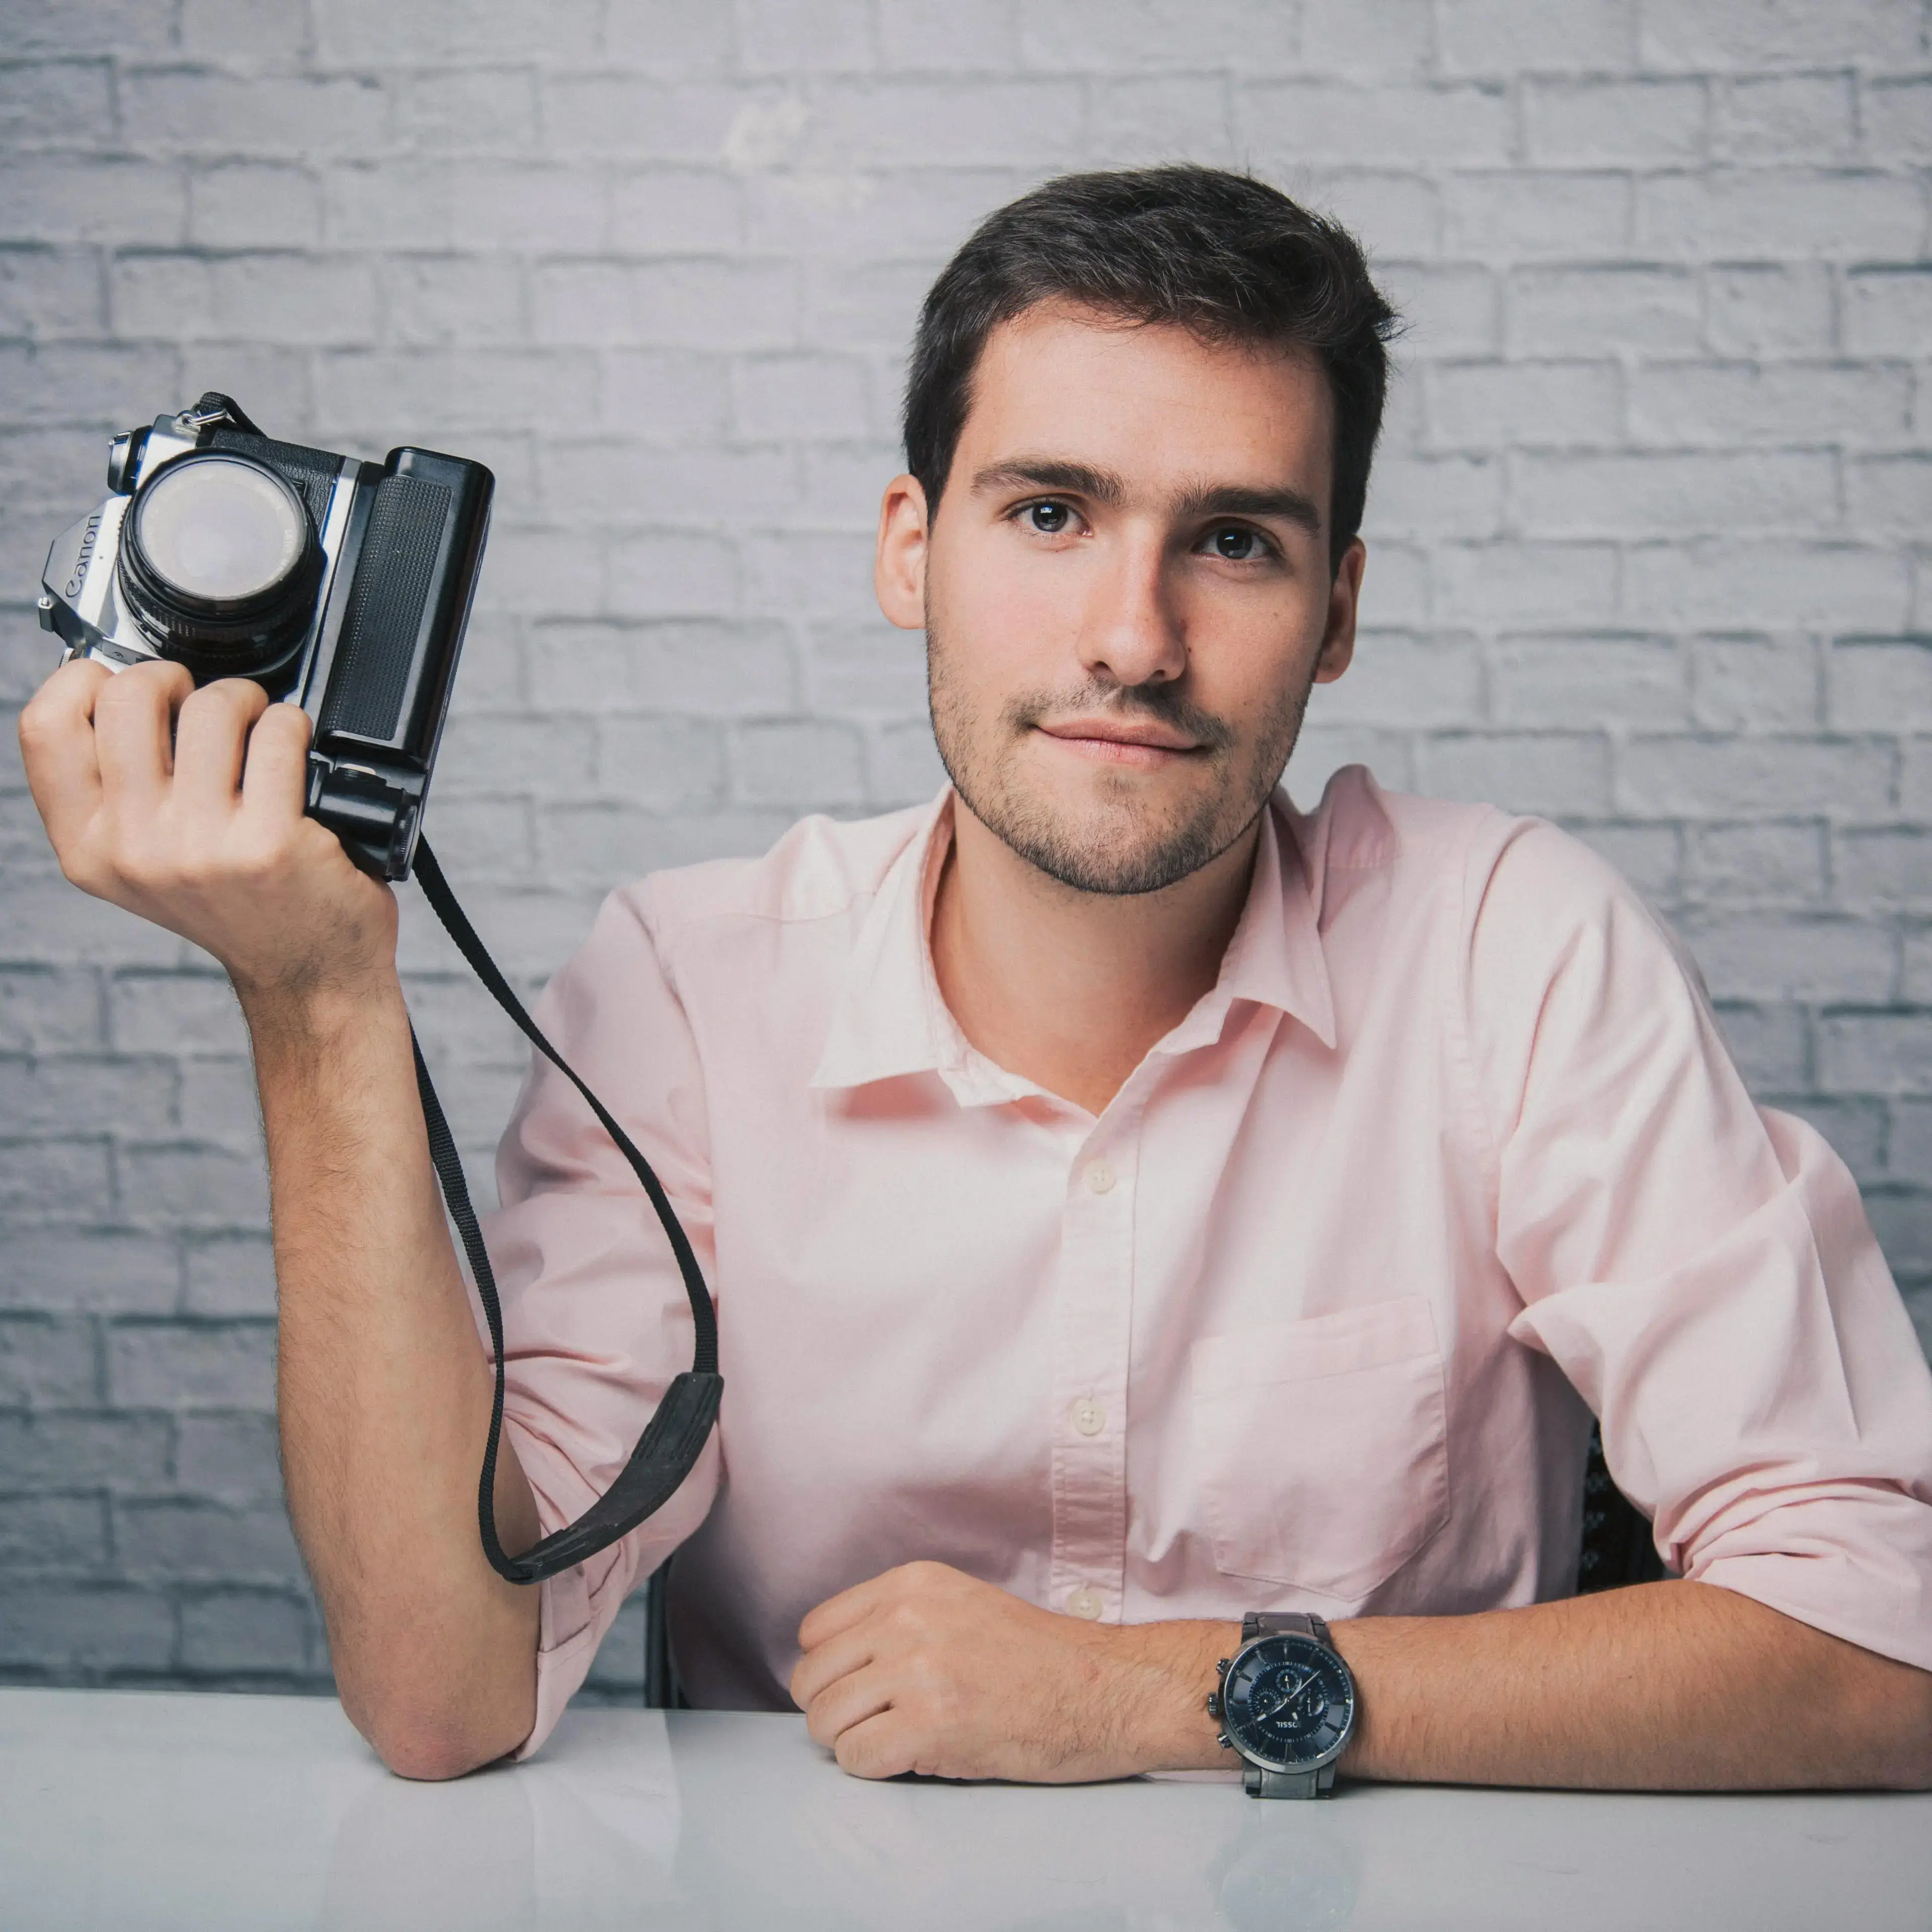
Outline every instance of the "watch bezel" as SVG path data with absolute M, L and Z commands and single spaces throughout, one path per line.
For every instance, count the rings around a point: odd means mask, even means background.
M 1296 1775 L 1319 1772 L 1336 1761 L 1346 1750 L 1352 1736 L 1357 1715 L 1357 1693 L 1352 1672 L 1338 1652 L 1312 1635 L 1295 1631 L 1263 1632 L 1244 1643 L 1234 1652 L 1220 1680 L 1219 1710 L 1223 1732 L 1234 1752 L 1246 1762 L 1265 1771 Z M 1325 1660 L 1338 1671 L 1347 1691 L 1346 1715 L 1340 1736 L 1334 1744 L 1319 1754 L 1292 1760 L 1263 1756 L 1250 1748 L 1234 1735 L 1227 1701 L 1227 1685 L 1234 1678 L 1244 1658 L 1267 1646 L 1300 1646 Z

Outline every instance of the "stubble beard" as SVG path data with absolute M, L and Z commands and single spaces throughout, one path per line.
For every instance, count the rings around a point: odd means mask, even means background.
M 1171 686 L 1124 686 L 1103 679 L 1066 692 L 1024 692 L 1010 700 L 991 727 L 950 674 L 946 652 L 928 616 L 928 706 L 941 760 L 956 791 L 973 814 L 1022 860 L 1072 890 L 1113 897 L 1158 892 L 1192 874 L 1231 848 L 1252 825 L 1279 782 L 1298 739 L 1313 679 L 1282 692 L 1245 754 L 1234 728 L 1184 699 Z M 1145 796 L 1126 773 L 1097 774 L 1101 808 L 1084 824 L 1027 784 L 1019 753 L 1040 718 L 1086 713 L 1159 722 L 1183 730 L 1205 748 L 1191 755 L 1205 762 L 1211 781 L 1166 809 Z

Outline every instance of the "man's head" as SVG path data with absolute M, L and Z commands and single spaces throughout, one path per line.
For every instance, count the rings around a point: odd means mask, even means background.
M 1384 341 L 1395 322 L 1348 235 L 1256 182 L 1204 169 L 1172 168 L 1053 182 L 989 218 L 944 272 L 927 299 L 914 349 L 904 412 L 908 472 L 887 490 L 879 537 L 878 593 L 893 622 L 927 631 L 934 723 L 942 756 L 965 804 L 1020 855 L 1071 886 L 1111 894 L 1153 891 L 1186 876 L 1238 839 L 1280 777 L 1312 681 L 1340 675 L 1350 653 L 1364 552 L 1357 536 L 1387 376 Z

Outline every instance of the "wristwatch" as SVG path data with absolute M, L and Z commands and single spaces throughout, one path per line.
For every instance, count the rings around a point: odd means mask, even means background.
M 1218 1742 L 1245 1760 L 1244 1788 L 1250 1797 L 1306 1798 L 1328 1796 L 1333 1790 L 1336 1766 L 1351 1736 L 1356 1716 L 1356 1688 L 1348 1665 L 1332 1646 L 1325 1622 L 1312 1615 L 1249 1612 L 1243 1622 L 1242 1643 L 1233 1658 L 1218 1661 L 1219 1684 L 1206 1700 L 1208 1712 L 1223 1724 Z

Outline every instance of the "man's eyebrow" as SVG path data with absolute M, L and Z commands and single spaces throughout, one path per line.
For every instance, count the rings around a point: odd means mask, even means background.
M 1276 519 L 1300 526 L 1312 536 L 1322 536 L 1323 520 L 1320 508 L 1310 497 L 1291 488 L 1268 488 L 1237 485 L 1204 485 L 1185 491 L 1173 506 L 1175 515 L 1184 518 L 1236 515 Z
M 1007 460 L 982 470 L 974 476 L 972 488 L 976 493 L 988 493 L 1010 488 L 1057 490 L 1080 496 L 1113 508 L 1124 502 L 1127 492 L 1123 479 L 1114 472 L 1077 463 L 1043 458 L 1024 456 Z

